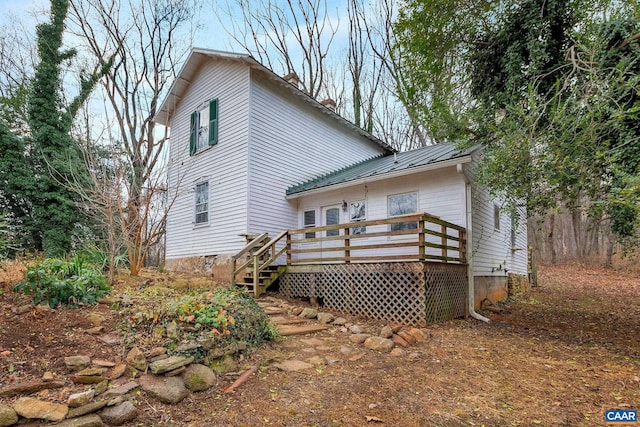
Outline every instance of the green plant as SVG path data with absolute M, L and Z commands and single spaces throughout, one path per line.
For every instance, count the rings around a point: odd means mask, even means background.
M 54 308 L 61 304 L 72 306 L 87 305 L 94 305 L 100 297 L 107 293 L 110 289 L 105 278 L 100 271 L 88 264 L 82 256 L 77 256 L 69 260 L 54 258 L 49 258 L 29 268 L 25 274 L 26 280 L 17 284 L 14 288 L 17 291 L 32 295 L 35 303 L 47 303 L 50 307 Z

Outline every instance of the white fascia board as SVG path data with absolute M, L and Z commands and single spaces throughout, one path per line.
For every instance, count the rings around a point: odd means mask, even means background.
M 399 171 L 391 172 L 385 174 L 375 175 L 339 183 L 309 190 L 285 196 L 285 200 L 292 200 L 303 197 L 341 189 L 356 185 L 364 184 L 383 180 L 395 178 L 418 173 L 440 169 L 468 163 L 472 161 L 471 155 L 417 167 L 404 169 Z

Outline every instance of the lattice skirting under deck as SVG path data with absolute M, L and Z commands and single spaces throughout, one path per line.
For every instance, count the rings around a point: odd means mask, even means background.
M 280 292 L 289 297 L 320 297 L 324 306 L 333 309 L 382 321 L 420 326 L 466 316 L 467 312 L 467 265 L 427 262 L 400 262 L 394 263 L 349 264 L 331 264 L 316 266 L 316 271 L 287 273 L 280 278 Z

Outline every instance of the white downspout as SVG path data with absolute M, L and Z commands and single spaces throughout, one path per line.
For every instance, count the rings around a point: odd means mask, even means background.
M 465 182 L 465 204 L 467 229 L 467 261 L 468 291 L 468 307 L 469 313 L 473 318 L 490 324 L 490 319 L 477 313 L 475 310 L 475 288 L 473 262 L 474 257 L 472 252 L 473 246 L 473 228 L 472 201 L 471 182 L 464 172 L 462 164 L 458 164 L 456 168 L 457 172 L 461 174 Z

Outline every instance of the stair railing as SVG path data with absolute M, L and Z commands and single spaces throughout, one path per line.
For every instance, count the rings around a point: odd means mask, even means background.
M 231 274 L 230 285 L 235 287 L 236 283 L 236 276 L 245 269 L 253 262 L 255 263 L 255 258 L 250 255 L 248 256 L 248 260 L 242 264 L 238 268 L 237 264 L 238 260 L 246 254 L 258 247 L 261 247 L 268 238 L 268 233 L 265 232 L 261 234 L 254 239 L 245 246 L 242 250 L 232 257 L 231 262 Z
M 253 254 L 253 285 L 254 293 L 258 294 L 259 273 L 278 259 L 283 254 L 287 251 L 289 244 L 289 238 L 286 239 L 287 243 L 281 249 L 277 250 L 277 245 L 281 240 L 289 235 L 288 229 L 279 234 L 260 249 Z

